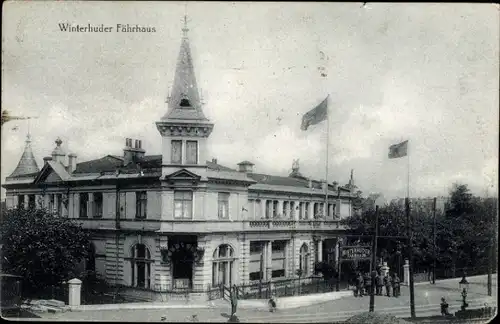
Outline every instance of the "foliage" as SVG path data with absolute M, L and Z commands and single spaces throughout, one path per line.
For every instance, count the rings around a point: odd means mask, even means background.
M 1 229 L 2 239 L 2 263 L 3 271 L 22 276 L 25 293 L 35 293 L 53 285 L 58 285 L 76 275 L 76 265 L 85 258 L 90 247 L 89 234 L 70 219 L 59 217 L 42 209 L 21 209 L 4 210 L 3 221 Z
M 320 273 L 323 275 L 323 279 L 327 282 L 331 282 L 333 279 L 337 277 L 337 272 L 335 268 L 330 264 L 324 261 L 320 261 L 322 262 L 316 262 L 314 268 L 314 272 L 316 273 Z
M 375 312 L 366 312 L 359 314 L 355 315 L 346 320 L 345 323 L 351 323 L 362 324 L 366 323 L 375 324 L 405 324 L 409 322 L 390 314 L 383 314 Z
M 481 199 L 472 195 L 466 185 L 456 183 L 450 193 L 449 203 L 444 213 L 436 212 L 436 262 L 438 268 L 456 268 L 478 266 L 487 264 L 490 253 L 490 246 L 494 246 L 492 238 L 496 236 L 497 198 Z M 414 206 L 410 208 L 411 214 L 412 241 L 414 265 L 416 269 L 427 269 L 432 266 L 434 259 L 433 228 L 434 222 L 431 210 L 422 209 Z M 379 236 L 407 236 L 408 230 L 404 204 L 393 203 L 379 208 Z M 403 239 L 380 237 L 378 241 L 377 257 L 383 259 L 388 262 L 390 267 L 401 266 L 401 258 L 407 258 L 406 248 L 407 240 Z M 366 207 L 363 212 L 342 220 L 341 223 L 351 229 L 352 234 L 370 236 L 374 234 L 375 228 L 375 209 Z M 360 241 L 370 242 L 372 238 L 369 237 Z

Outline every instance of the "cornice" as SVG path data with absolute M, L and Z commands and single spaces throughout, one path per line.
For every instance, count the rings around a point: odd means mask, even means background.
M 172 121 L 160 121 L 155 123 L 158 130 L 162 136 L 175 136 L 198 137 L 208 137 L 211 133 L 214 127 L 214 124 L 207 122 L 187 122 L 187 123 L 179 121 L 180 122 Z

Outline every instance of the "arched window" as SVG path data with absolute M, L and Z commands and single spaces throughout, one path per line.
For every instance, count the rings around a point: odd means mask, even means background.
M 308 270 L 309 256 L 308 248 L 306 244 L 305 243 L 301 246 L 300 251 L 299 267 L 302 271 L 302 275 L 305 276 L 308 274 Z
M 191 107 L 191 105 L 188 99 L 184 98 L 182 99 L 181 99 L 180 103 L 180 107 Z
M 143 244 L 137 244 L 131 248 L 131 268 L 132 286 L 137 287 L 146 288 L 150 288 L 151 284 L 151 264 L 154 260 L 151 260 L 151 255 L 149 249 Z
M 233 249 L 228 244 L 223 244 L 218 247 L 214 252 L 213 257 L 213 265 L 212 282 L 213 288 L 222 284 L 229 287 L 232 285 L 232 281 L 234 262 L 235 258 Z

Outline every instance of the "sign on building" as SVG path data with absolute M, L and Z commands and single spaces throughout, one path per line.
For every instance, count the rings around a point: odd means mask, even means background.
M 370 259 L 371 257 L 371 249 L 367 247 L 357 246 L 345 246 L 347 247 L 342 247 L 341 257 L 345 260 L 351 260 Z

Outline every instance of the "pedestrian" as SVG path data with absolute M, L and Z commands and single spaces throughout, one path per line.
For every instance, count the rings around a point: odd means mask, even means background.
M 449 306 L 444 297 L 442 297 L 441 300 L 441 305 L 440 303 L 441 309 L 441 314 L 442 316 L 446 316 L 449 315 L 448 308 Z
M 387 297 L 391 297 L 391 289 L 392 289 L 391 285 L 391 281 L 388 274 L 384 277 L 384 284 L 386 289 L 386 293 Z
M 363 291 L 364 287 L 363 282 L 364 284 L 364 279 L 360 272 L 359 272 L 357 277 L 356 280 L 356 285 L 355 296 L 358 297 L 363 297 Z
M 237 287 L 238 286 L 234 285 L 232 290 L 231 293 L 230 300 L 231 298 L 231 316 L 232 318 L 235 314 L 237 310 L 237 305 L 238 301 L 237 296 Z
M 275 312 L 276 310 L 276 301 L 275 296 L 272 292 L 271 295 L 271 296 L 268 302 L 269 310 L 271 312 Z
M 399 297 L 400 295 L 400 280 L 397 274 L 398 273 L 394 273 L 393 281 L 394 297 Z
M 364 282 L 365 292 L 367 295 L 371 295 L 372 281 L 369 273 L 367 272 L 366 271 L 364 278 Z
M 376 292 L 378 296 L 380 296 L 382 295 L 382 291 L 384 284 L 384 279 L 381 273 L 379 272 L 376 278 Z

